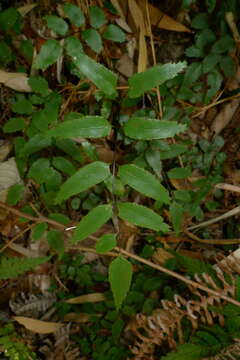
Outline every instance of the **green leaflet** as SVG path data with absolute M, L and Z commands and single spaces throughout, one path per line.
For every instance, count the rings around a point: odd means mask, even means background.
M 111 24 L 107 26 L 103 34 L 103 36 L 105 39 L 121 43 L 125 41 L 126 39 L 125 33 L 117 26 L 113 24 Z
M 126 202 L 124 203 L 120 203 L 118 204 L 119 216 L 120 218 L 133 224 L 141 227 L 151 229 L 156 231 L 160 231 L 166 232 L 169 230 L 168 225 L 163 222 L 163 218 L 152 210 L 142 205 L 135 204 L 135 203 Z
M 47 234 L 47 240 L 49 245 L 52 249 L 56 251 L 60 259 L 63 255 L 65 250 L 64 239 L 63 234 L 61 231 L 57 230 L 50 230 Z
M 47 21 L 47 26 L 57 34 L 61 35 L 62 36 L 66 35 L 66 34 L 68 31 L 68 24 L 61 18 L 57 16 L 53 15 L 48 15 L 43 18 Z
M 47 131 L 45 135 L 49 136 L 65 138 L 77 137 L 88 138 L 97 138 L 106 136 L 110 134 L 111 127 L 107 120 L 100 116 L 81 116 L 80 114 L 78 118 L 77 114 L 75 119 L 66 121 L 57 125 L 56 127 Z
M 141 193 L 154 199 L 159 200 L 164 203 L 169 204 L 169 196 L 167 191 L 160 183 L 160 181 L 156 178 L 149 172 L 135 165 L 130 165 L 126 165 L 120 166 L 119 171 L 119 175 L 122 181 Z
M 100 35 L 97 30 L 90 28 L 92 29 L 88 29 L 83 32 L 82 35 L 85 41 L 90 48 L 97 53 L 99 53 L 102 51 L 103 47 L 102 40 Z
M 184 168 L 176 167 L 177 168 L 172 168 L 171 170 L 167 172 L 168 177 L 171 179 L 179 179 L 186 178 L 190 176 L 191 176 L 191 169 L 188 167 Z
M 49 94 L 48 87 L 48 83 L 46 79 L 40 76 L 33 76 L 29 78 L 28 83 L 31 87 L 34 92 L 39 93 L 43 96 L 47 96 Z
M 7 203 L 15 206 L 22 197 L 24 193 L 25 189 L 25 188 L 23 184 L 14 184 L 9 188 L 7 196 Z
M 102 236 L 101 237 L 97 242 L 96 245 L 96 252 L 101 254 L 112 250 L 117 244 L 116 239 L 116 234 L 106 234 Z
M 83 240 L 95 232 L 103 225 L 112 217 L 112 209 L 111 205 L 99 205 L 93 209 L 85 216 L 84 216 L 78 224 L 74 232 L 71 242 L 75 244 L 76 243 Z
M 24 129 L 26 124 L 23 118 L 13 117 L 7 121 L 3 127 L 3 132 L 6 133 L 10 133 L 18 131 Z
M 55 63 L 62 52 L 62 48 L 58 41 L 53 39 L 50 39 L 45 42 L 42 46 L 39 53 L 36 58 L 34 65 L 34 68 L 38 69 L 45 70 L 51 65 Z
M 82 26 L 85 22 L 84 14 L 83 13 L 78 6 L 75 5 L 70 3 L 67 3 L 63 5 L 63 9 L 66 15 L 69 19 L 72 24 L 76 26 Z
M 109 280 L 113 294 L 114 298 L 115 305 L 117 310 L 119 310 L 122 304 L 122 303 L 126 296 L 131 284 L 133 270 L 130 262 L 121 256 L 120 256 L 113 260 L 109 267 Z
M 61 186 L 56 198 L 56 203 L 61 203 L 62 201 L 67 199 L 73 195 L 77 194 L 84 191 L 93 186 L 105 180 L 110 174 L 109 166 L 105 163 L 97 161 L 83 167 L 79 170 L 64 183 Z
M 106 21 L 106 19 L 105 15 L 103 11 L 100 7 L 96 6 L 90 6 L 89 11 L 90 18 L 90 22 L 91 26 L 97 29 L 101 27 Z
M 163 65 L 158 65 L 151 68 L 141 73 L 137 73 L 130 77 L 128 81 L 129 83 L 129 92 L 128 94 L 130 98 L 140 97 L 144 92 L 151 90 L 151 89 L 164 83 L 164 82 L 173 78 L 186 67 L 187 63 L 185 62 L 179 62 L 175 64 L 168 63 Z
M 80 50 L 81 46 L 79 40 L 73 37 L 67 39 L 66 49 L 67 53 L 71 56 L 75 65 L 87 79 L 89 79 L 100 89 L 107 95 L 112 97 L 116 95 L 117 75 L 81 52 L 76 50 L 76 45 Z
M 131 117 L 124 126 L 124 133 L 129 137 L 134 139 L 143 140 L 162 139 L 172 137 L 177 134 L 184 131 L 186 129 L 186 125 L 179 124 L 174 121 L 167 121 L 142 117 Z

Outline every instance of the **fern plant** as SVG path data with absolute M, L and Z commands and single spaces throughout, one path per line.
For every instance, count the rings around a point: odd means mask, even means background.
M 19 258 L 15 257 L 8 258 L 3 256 L 0 260 L 0 278 L 1 280 L 6 279 L 15 278 L 20 275 L 21 275 L 30 270 L 45 262 L 46 262 L 51 258 L 49 257 L 27 258 Z

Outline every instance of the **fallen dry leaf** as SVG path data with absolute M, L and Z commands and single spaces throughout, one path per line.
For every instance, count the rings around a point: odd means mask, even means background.
M 34 8 L 38 5 L 35 2 L 34 4 L 30 4 L 19 7 L 17 10 L 23 17 L 28 13 Z
M 158 248 L 154 253 L 152 257 L 152 258 L 155 264 L 156 263 L 160 265 L 164 265 L 165 262 L 169 259 L 174 258 L 174 256 L 169 252 L 162 248 Z
M 59 329 L 63 326 L 63 324 L 55 322 L 47 322 L 31 318 L 19 316 L 16 316 L 12 318 L 27 329 L 33 332 L 41 334 L 48 334 L 53 333 Z
M 148 57 L 147 52 L 147 46 L 145 37 L 144 32 L 144 28 L 142 27 L 140 28 L 139 39 L 139 48 L 138 65 L 138 73 L 143 72 L 146 70 L 147 66 L 147 61 Z
M 21 180 L 19 172 L 14 158 L 10 158 L 10 159 L 0 164 L 0 194 L 1 192 L 1 191 L 6 189 L 15 184 L 20 183 L 21 183 Z
M 116 67 L 119 72 L 119 73 L 128 78 L 129 77 L 133 75 L 134 71 L 134 63 L 132 59 L 130 58 L 128 54 L 124 54 L 119 60 L 116 65 Z
M 84 313 L 67 313 L 64 317 L 63 321 L 68 322 L 72 322 L 85 323 L 90 321 L 90 318 L 92 315 Z
M 7 72 L 3 70 L 0 70 L 0 83 L 2 83 L 6 86 L 16 91 L 25 92 L 31 92 L 32 90 L 28 83 L 28 78 L 26 74 L 25 73 L 21 73 Z
M 223 105 L 222 108 L 215 118 L 213 122 L 211 127 L 211 131 L 216 135 L 220 134 L 221 132 L 230 122 L 231 121 L 234 114 L 240 104 L 240 98 L 239 100 L 238 98 L 233 100 L 228 103 Z
M 132 33 L 132 31 L 127 22 L 126 23 L 126 18 L 122 9 L 118 1 L 119 0 L 111 0 L 112 3 L 116 10 L 117 10 L 120 17 L 119 18 L 115 20 L 118 25 L 124 30 L 127 32 Z
M 177 21 L 172 18 L 161 11 L 160 10 L 149 3 L 148 5 L 151 24 L 158 27 L 162 29 L 173 31 L 182 32 L 191 32 L 191 30 L 184 25 Z M 139 0 L 138 2 L 142 9 L 144 9 L 146 5 L 145 4 L 145 0 Z
M 93 293 L 89 294 L 83 295 L 66 300 L 65 302 L 71 304 L 81 304 L 89 302 L 91 303 L 100 302 L 105 300 L 105 298 L 104 294 L 100 293 Z

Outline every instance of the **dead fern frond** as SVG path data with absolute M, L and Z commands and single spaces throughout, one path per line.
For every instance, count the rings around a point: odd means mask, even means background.
M 192 334 L 198 329 L 200 325 L 212 326 L 217 323 L 224 327 L 224 315 L 219 312 L 212 310 L 217 308 L 221 309 L 226 302 L 221 298 L 211 294 L 208 295 L 200 290 L 188 284 L 190 292 L 189 297 L 192 293 L 192 298 L 188 299 L 176 294 L 173 301 L 165 300 L 161 300 L 161 308 L 155 310 L 151 316 L 146 316 L 140 313 L 129 323 L 128 328 L 133 332 L 137 339 L 131 349 L 132 353 L 135 355 L 134 360 L 140 360 L 154 358 L 153 354 L 156 348 L 165 344 L 171 349 L 175 349 L 179 345 L 184 343 L 183 334 L 183 319 L 190 323 L 192 330 Z M 239 259 L 226 258 L 217 264 L 215 276 L 212 276 L 206 273 L 193 275 L 198 284 L 206 286 L 216 291 L 221 294 L 234 299 L 236 295 L 236 273 L 240 275 L 240 263 Z M 239 342 L 235 347 L 240 348 Z M 223 357 L 215 359 L 224 359 Z
M 56 300 L 56 296 L 53 294 L 48 293 L 39 295 L 35 295 L 31 293 L 26 295 L 25 293 L 21 293 L 16 299 L 12 300 L 9 301 L 9 305 L 12 311 L 17 315 L 22 315 L 32 317 L 38 317 L 47 310 L 54 304 Z
M 203 360 L 235 360 L 239 359 L 240 355 L 240 339 L 234 339 L 235 342 L 226 348 L 223 349 L 220 353 L 215 356 L 202 359 Z

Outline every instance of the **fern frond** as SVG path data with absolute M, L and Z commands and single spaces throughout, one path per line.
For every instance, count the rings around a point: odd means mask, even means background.
M 12 311 L 17 315 L 21 315 L 29 317 L 39 317 L 42 313 L 47 311 L 55 302 L 57 297 L 53 294 L 49 293 L 39 295 L 29 294 L 27 295 L 23 293 L 21 293 L 21 295 L 16 298 L 9 301 L 9 305 Z
M 218 296 L 204 293 L 195 287 L 189 286 L 190 294 L 192 298 L 185 298 L 176 294 L 173 301 L 165 300 L 161 300 L 161 308 L 155 310 L 151 316 L 146 316 L 142 314 L 138 314 L 128 325 L 129 329 L 134 333 L 137 339 L 130 351 L 135 355 L 134 360 L 148 359 L 153 355 L 157 346 L 162 346 L 167 344 L 172 349 L 176 349 L 179 345 L 184 344 L 184 330 L 183 319 L 189 323 L 193 334 L 201 326 L 205 326 L 214 328 L 214 324 L 218 324 L 223 328 L 226 320 L 226 328 L 231 339 L 239 336 L 240 330 L 240 308 L 235 305 L 230 304 L 226 304 L 224 300 Z M 204 286 L 213 289 L 217 292 L 234 299 L 239 295 L 239 279 L 236 273 L 240 275 L 240 261 L 237 259 L 231 259 L 225 258 L 223 262 L 219 262 L 211 275 L 203 272 L 194 275 L 195 281 Z M 178 352 L 172 352 L 170 357 L 164 357 L 164 360 L 185 359 L 192 359 L 184 353 L 188 351 L 187 347 L 182 347 L 182 357 L 177 357 Z M 208 334 L 202 331 L 203 341 L 214 339 L 210 331 Z M 218 347 L 216 339 L 216 344 L 213 343 L 205 349 L 211 352 Z M 220 349 L 229 343 L 222 341 Z M 196 349 L 196 359 L 198 359 L 198 352 Z M 217 331 L 220 337 L 223 335 Z M 202 357 L 207 355 L 207 353 L 201 355 Z M 212 334 L 216 336 L 213 330 Z M 229 327 L 233 328 L 232 332 Z
M 0 261 L 0 280 L 5 279 L 14 278 L 30 270 L 43 263 L 48 261 L 51 258 L 49 257 L 27 258 L 11 258 L 3 257 Z

